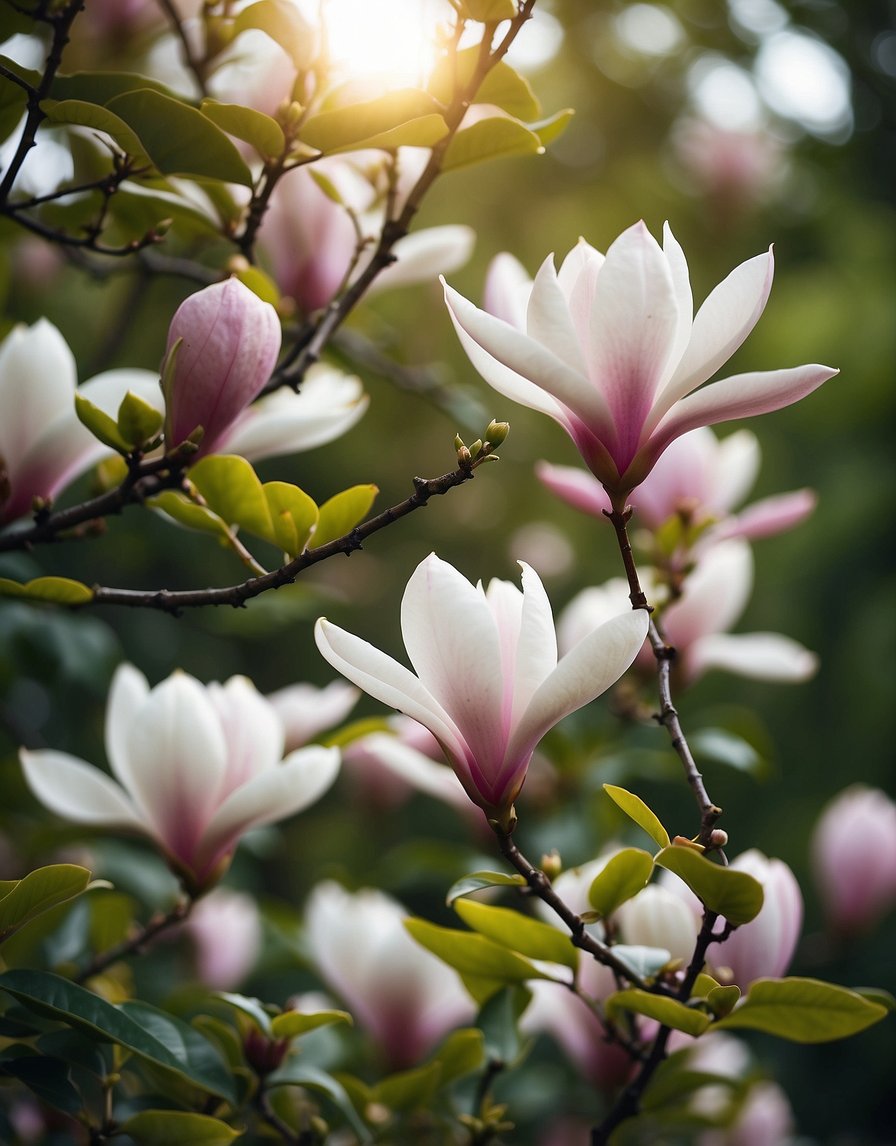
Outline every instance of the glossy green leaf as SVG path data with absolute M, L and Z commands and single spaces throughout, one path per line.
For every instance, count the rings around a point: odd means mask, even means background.
M 605 1002 L 605 1007 L 608 1018 L 614 1017 L 619 1010 L 627 1010 L 656 1020 L 665 1026 L 682 1031 L 695 1037 L 700 1035 L 709 1027 L 711 1020 L 703 1011 L 690 1008 L 678 1000 L 655 994 L 636 988 L 630 988 L 614 993 Z
M 112 449 L 123 454 L 130 452 L 132 445 L 123 437 L 116 420 L 81 394 L 76 393 L 74 399 L 76 415 L 81 423 L 101 442 Z
M 125 1121 L 120 1127 L 120 1131 L 133 1139 L 140 1146 L 226 1146 L 242 1133 L 243 1129 L 236 1129 L 215 1118 L 197 1113 L 165 1110 L 143 1110 Z
M 57 864 L 36 869 L 17 881 L 4 881 L 0 888 L 0 943 L 29 921 L 50 908 L 73 899 L 87 889 L 90 879 L 90 872 L 81 866 L 70 864 Z
M 226 133 L 252 145 L 263 158 L 279 157 L 285 149 L 286 141 L 282 128 L 273 118 L 252 108 L 236 104 L 229 104 L 206 98 L 200 105 L 201 112 Z
M 896 997 L 890 992 L 882 988 L 872 987 L 853 987 L 853 991 L 869 1001 L 885 1007 L 890 1012 L 896 1012 Z
M 740 988 L 734 984 L 723 986 L 719 986 L 709 991 L 706 996 L 706 1000 L 711 1010 L 716 1017 L 723 1018 L 731 1012 L 741 996 Z
M 194 1085 L 228 1100 L 233 1100 L 232 1083 L 228 1072 L 210 1044 L 192 1028 L 146 1004 L 127 1004 L 117 1007 L 82 987 L 50 972 L 38 970 L 14 969 L 0 973 L 0 986 L 28 1009 L 105 1040 L 111 1040 L 151 1063 L 169 1070 Z
M 216 992 L 215 997 L 219 998 L 238 1011 L 249 1017 L 260 1031 L 268 1037 L 273 1037 L 272 1016 L 259 999 L 229 992 Z
M 463 877 L 452 885 L 447 894 L 446 903 L 450 906 L 457 899 L 488 887 L 522 887 L 526 886 L 526 879 L 521 875 L 483 870 L 475 872 Z
M 123 93 L 109 101 L 107 106 L 134 130 L 156 168 L 164 174 L 216 179 L 248 186 L 252 184 L 251 172 L 236 147 L 226 135 L 199 111 L 175 99 L 150 89 Z
M 266 1084 L 269 1090 L 283 1085 L 301 1086 L 323 1095 L 336 1107 L 349 1123 L 362 1144 L 370 1143 L 372 1139 L 370 1132 L 358 1116 L 348 1092 L 341 1082 L 325 1071 L 306 1062 L 297 1056 L 287 1060 L 283 1067 L 267 1077 Z
M 820 1043 L 853 1035 L 880 1021 L 888 1013 L 886 1007 L 844 987 L 808 978 L 788 978 L 784 979 L 759 979 L 752 984 L 746 997 L 734 1011 L 715 1025 L 717 1029 L 754 1029 L 799 1043 Z
M 301 554 L 308 544 L 318 519 L 318 508 L 314 500 L 297 486 L 283 482 L 267 482 L 263 488 L 271 522 L 270 533 L 259 533 L 291 557 Z
M 672 846 L 663 849 L 656 857 L 656 864 L 678 875 L 709 910 L 725 917 L 731 924 L 740 925 L 747 923 L 755 917 L 761 909 L 764 897 L 762 886 L 756 879 L 745 872 L 716 864 L 695 850 L 685 846 Z
M 139 136 L 121 117 L 102 105 L 81 100 L 46 100 L 41 103 L 41 109 L 51 123 L 84 126 L 100 131 L 110 136 L 126 154 L 149 163 L 149 158 Z
M 367 515 L 379 490 L 378 486 L 371 484 L 360 484 L 344 490 L 330 498 L 320 506 L 318 523 L 314 535 L 314 546 L 317 547 L 345 535 Z
M 211 533 L 222 538 L 231 538 L 231 531 L 226 522 L 217 514 L 208 508 L 198 504 L 179 491 L 164 491 L 145 502 L 148 506 L 162 511 L 183 526 L 201 532 Z
M 529 958 L 556 963 L 575 969 L 578 965 L 578 951 L 572 944 L 569 935 L 545 922 L 529 917 L 509 908 L 499 907 L 463 898 L 455 900 L 454 908 L 468 926 L 490 939 Z
M 274 1016 L 271 1020 L 272 1035 L 277 1038 L 292 1038 L 297 1037 L 324 1026 L 332 1025 L 338 1023 L 342 1024 L 353 1025 L 353 1017 L 348 1012 L 340 1010 L 325 1010 L 312 1013 L 303 1013 L 296 1011 L 287 1011 Z
M 372 1099 L 391 1110 L 403 1111 L 421 1108 L 430 1104 L 438 1088 L 441 1075 L 441 1066 L 436 1060 L 422 1066 L 413 1068 L 390 1076 L 379 1082 L 372 1090 Z
M 324 111 L 309 118 L 301 128 L 301 141 L 325 154 L 365 147 L 431 146 L 447 134 L 447 126 L 439 114 L 437 105 L 429 94 L 416 89 L 406 89 L 389 93 L 372 100 Z
M 538 136 L 517 120 L 499 115 L 477 121 L 470 126 L 459 131 L 446 149 L 442 165 L 443 171 L 454 170 L 493 159 L 540 154 L 544 149 Z
M 81 71 L 68 74 L 58 74 L 54 77 L 50 92 L 51 97 L 55 100 L 75 100 L 104 105 L 116 97 L 129 92 L 149 90 L 171 97 L 175 93 L 165 85 L 143 74 L 138 73 L 107 71 Z
M 271 515 L 262 485 L 250 463 L 239 455 L 212 454 L 201 459 L 190 471 L 190 479 L 210 510 L 231 525 L 237 525 L 258 536 L 272 538 Z
M 564 133 L 575 113 L 573 108 L 566 108 L 558 111 L 552 115 L 537 122 L 532 122 L 527 125 L 538 137 L 543 147 L 547 146 Z
M 141 447 L 153 441 L 161 431 L 164 418 L 162 412 L 145 400 L 129 390 L 120 403 L 117 415 L 117 428 L 122 438 L 132 447 Z
M 635 848 L 625 848 L 612 857 L 594 879 L 589 890 L 589 901 L 593 909 L 604 918 L 610 915 L 623 903 L 630 899 L 645 887 L 653 872 L 654 864 L 652 856 L 645 851 Z
M 508 19 L 512 19 L 517 13 L 516 6 L 513 0 L 460 0 L 459 8 L 462 16 L 469 19 L 481 22 L 498 22 Z
M 662 848 L 667 848 L 670 844 L 670 837 L 656 815 L 638 796 L 621 787 L 610 784 L 603 784 L 604 790 L 623 812 L 639 826 Z
M 432 1058 L 439 1063 L 441 1070 L 440 1080 L 443 1085 L 465 1076 L 480 1068 L 485 1061 L 485 1049 L 483 1032 L 476 1028 L 463 1028 L 449 1033 Z
M 234 35 L 249 29 L 256 29 L 265 33 L 289 55 L 298 70 L 305 70 L 313 64 L 317 49 L 317 36 L 314 29 L 308 23 L 292 0 L 261 0 L 242 9 L 237 15 L 234 24 Z
M 59 1059 L 36 1053 L 14 1054 L 16 1047 L 6 1048 L 0 1060 L 0 1078 L 6 1077 L 16 1079 L 29 1089 L 43 1102 L 70 1115 L 76 1115 L 84 1106 L 81 1097 L 71 1080 L 69 1067 Z
M 503 59 L 489 71 L 473 96 L 473 102 L 495 105 L 520 120 L 529 121 L 540 114 L 540 106 L 527 80 Z M 429 82 L 429 90 L 441 103 L 449 103 L 457 87 L 467 87 L 479 62 L 480 48 L 475 45 L 447 58 L 438 66 Z
M 404 921 L 405 927 L 416 941 L 443 961 L 463 974 L 503 983 L 517 983 L 532 979 L 549 977 L 538 970 L 526 959 L 483 935 L 446 928 L 421 919 L 413 918 Z
M 6 578 L 0 578 L 0 596 L 23 598 L 30 600 L 50 602 L 70 606 L 86 604 L 93 599 L 94 593 L 87 585 L 71 579 L 53 576 L 43 576 L 22 584 Z

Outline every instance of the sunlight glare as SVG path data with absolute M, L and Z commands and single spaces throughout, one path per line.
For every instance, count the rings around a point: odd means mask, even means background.
M 323 7 L 332 64 L 346 78 L 375 80 L 389 88 L 419 85 L 425 81 L 434 61 L 434 36 L 437 18 L 435 6 L 426 0 L 329 0 Z

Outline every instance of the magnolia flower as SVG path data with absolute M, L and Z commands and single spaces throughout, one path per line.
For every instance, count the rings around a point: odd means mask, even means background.
M 255 964 L 261 949 L 262 931 L 260 914 L 255 898 L 249 894 L 224 887 L 217 887 L 197 902 L 183 928 L 193 941 L 198 975 L 203 984 L 212 990 L 225 991 L 232 990 L 244 980 Z
M 0 502 L 0 524 L 11 521 L 29 512 L 35 498 L 50 500 L 111 451 L 92 435 L 75 414 L 74 397 L 77 392 L 91 399 L 100 391 L 113 384 L 123 396 L 127 389 L 142 386 L 147 372 L 122 369 L 106 372 L 78 387 L 75 360 L 59 330 L 44 318 L 29 328 L 16 325 L 0 346 Z
M 191 891 L 198 894 L 212 886 L 227 868 L 241 836 L 254 827 L 279 821 L 314 803 L 333 782 L 339 766 L 338 750 L 315 747 L 300 750 L 283 759 L 284 730 L 273 708 L 244 676 L 207 686 L 179 671 L 152 689 L 137 669 L 125 664 L 118 669 L 111 685 L 105 728 L 106 750 L 115 780 L 81 760 L 59 751 L 20 751 L 25 777 L 35 796 L 54 813 L 78 823 L 129 830 L 150 838 Z
M 278 715 L 284 727 L 286 749 L 290 751 L 307 744 L 322 732 L 330 729 L 341 723 L 355 705 L 360 695 L 359 691 L 342 681 L 333 681 L 323 689 L 307 683 L 293 684 L 268 695 L 267 699 Z
M 686 967 L 693 956 L 699 925 L 690 909 L 678 896 L 661 884 L 652 883 L 619 907 L 615 916 L 625 943 L 668 951 L 671 958 L 681 960 Z
M 693 527 L 711 526 L 700 538 L 700 548 L 727 537 L 760 538 L 790 529 L 811 513 L 817 500 L 813 491 L 804 489 L 763 499 L 738 514 L 732 513 L 755 482 L 760 460 L 759 443 L 753 434 L 743 429 L 719 441 L 708 427 L 699 427 L 672 441 L 638 489 L 633 501 L 636 521 L 654 531 L 675 515 Z M 600 519 L 613 507 L 601 482 L 586 470 L 541 462 L 536 465 L 537 476 L 548 489 L 565 502 Z
M 407 914 L 398 902 L 376 889 L 364 889 L 352 894 L 330 880 L 315 887 L 306 909 L 306 937 L 312 961 L 324 982 L 340 996 L 381 1048 L 393 1069 L 414 1065 L 451 1028 L 472 1020 L 476 1010 L 455 972 L 413 940 L 403 924 Z
M 883 791 L 856 784 L 845 789 L 827 805 L 816 825 L 811 840 L 812 865 L 817 887 L 831 927 L 840 934 L 851 934 L 867 929 L 896 904 L 896 805 Z
M 196 457 L 218 451 L 220 440 L 268 381 L 278 356 L 281 340 L 280 324 L 274 308 L 233 277 L 192 294 L 180 304 L 169 326 L 163 382 L 166 405 L 165 437 L 169 447 L 178 446 L 201 426 L 203 434 Z
M 369 694 L 419 721 L 435 735 L 471 800 L 506 826 L 512 819 L 512 804 L 520 789 L 537 743 L 554 724 L 596 697 L 618 679 L 632 661 L 646 634 L 647 616 L 643 610 L 625 612 L 582 640 L 571 653 L 559 661 L 551 607 L 537 574 L 522 562 L 523 592 L 508 582 L 492 580 L 487 589 L 471 585 L 461 574 L 432 554 L 419 565 L 408 583 L 402 602 L 401 625 L 404 643 L 417 675 L 364 641 L 320 618 L 315 629 L 318 648 L 330 664 Z
M 569 433 L 591 471 L 603 483 L 618 508 L 628 493 L 643 481 L 669 443 L 695 427 L 772 411 L 799 400 L 837 372 L 825 366 L 809 365 L 769 372 L 741 374 L 697 390 L 741 345 L 764 310 L 772 280 L 772 252 L 744 262 L 717 286 L 694 317 L 687 265 L 683 251 L 666 225 L 662 249 L 641 222 L 628 229 L 612 244 L 605 257 L 581 240 L 556 273 L 551 256 L 542 265 L 529 291 L 523 325 L 519 275 L 502 274 L 488 291 L 503 318 L 479 309 L 446 285 L 446 302 L 463 347 L 475 368 L 499 392 L 555 419 Z
M 720 669 L 750 678 L 790 683 L 808 680 L 817 669 L 817 657 L 799 643 L 781 634 L 764 632 L 733 634 L 726 631 L 735 625 L 749 602 L 753 584 L 753 558 L 748 542 L 731 538 L 701 552 L 700 562 L 682 582 L 681 596 L 667 605 L 662 605 L 662 592 L 651 569 L 641 570 L 642 584 L 650 600 L 661 606 L 660 616 L 665 639 L 677 650 L 676 667 L 686 682 L 692 683 L 711 669 Z M 557 624 L 561 649 L 568 650 L 616 612 L 627 599 L 628 587 L 623 579 L 613 579 L 602 586 L 585 589 L 570 602 Z M 653 654 L 646 645 L 638 663 L 653 670 Z

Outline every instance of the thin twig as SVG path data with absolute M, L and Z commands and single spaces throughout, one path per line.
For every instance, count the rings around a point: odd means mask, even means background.
M 82 983 L 101 973 L 114 963 L 129 955 L 139 953 L 146 944 L 163 932 L 185 921 L 189 916 L 195 903 L 194 898 L 187 896 L 178 901 L 169 912 L 157 914 L 134 935 L 109 949 L 96 955 L 74 978 L 75 982 Z

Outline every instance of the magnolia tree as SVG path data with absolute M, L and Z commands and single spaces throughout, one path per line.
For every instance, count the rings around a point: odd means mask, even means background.
M 763 853 L 713 797 L 702 768 L 757 755 L 736 727 L 690 725 L 689 688 L 714 669 L 779 684 L 809 680 L 818 658 L 787 633 L 734 632 L 755 581 L 751 542 L 798 527 L 816 506 L 812 490 L 772 494 L 743 507 L 761 463 L 752 424 L 719 437 L 709 427 L 807 402 L 838 370 L 814 363 L 754 369 L 748 347 L 733 374 L 717 379 L 764 313 L 775 273 L 771 249 L 741 262 L 696 303 L 687 256 L 667 222 L 660 237 L 632 216 L 603 253 L 582 238 L 562 259 L 543 252 L 534 277 L 481 228 L 478 243 L 491 264 L 472 301 L 452 285 L 474 242 L 454 174 L 476 166 L 487 201 L 489 164 L 513 157 L 523 173 L 568 125 L 570 110 L 545 115 L 513 52 L 549 33 L 532 0 L 447 0 L 378 16 L 340 3 L 3 0 L 1 215 L 20 289 L 41 311 L 27 324 L 13 294 L 0 353 L 0 548 L 8 632 L 44 633 L 48 648 L 40 696 L 5 681 L 9 741 L 0 894 L 0 1138 L 20 1142 L 542 1143 L 781 1142 L 797 1129 L 786 1094 L 764 1068 L 750 1031 L 808 1044 L 855 1036 L 886 1016 L 886 991 L 787 972 L 802 935 L 803 896 L 790 866 Z M 577 511 L 589 553 L 616 554 L 609 582 L 552 531 L 529 535 L 509 581 L 478 535 L 472 581 L 413 534 L 418 511 L 478 478 L 470 520 L 502 495 L 498 454 L 520 405 L 559 424 L 574 447 L 536 465 L 541 484 Z M 896 901 L 896 808 L 883 792 L 856 784 L 824 810 L 811 846 L 831 949 L 872 930 Z M 348 452 L 337 441 L 364 417 L 370 400 L 359 375 L 418 403 Z M 407 361 L 402 340 L 424 348 L 437 324 L 453 328 L 475 384 Z M 423 408 L 456 419 L 465 436 L 441 435 L 435 476 L 420 477 Z M 566 551 L 576 594 L 556 620 L 544 584 Z M 452 221 L 417 227 L 424 198 L 445 180 Z M 386 49 L 400 43 L 418 23 L 426 49 L 406 76 Z M 468 489 L 452 493 L 437 529 L 452 553 L 465 517 L 447 515 Z M 345 33 L 360 31 L 360 59 L 386 55 L 389 68 L 357 74 Z M 369 296 L 417 283 L 394 311 L 368 311 Z M 242 636 L 262 680 L 227 674 Z M 334 462 L 316 473 L 294 456 L 323 445 Z M 379 485 L 404 481 L 404 496 L 374 510 Z M 60 332 L 78 315 L 81 363 Z M 537 449 L 516 433 L 508 447 L 535 463 Z M 527 226 L 523 197 L 499 205 Z M 363 692 L 376 702 L 350 721 Z

